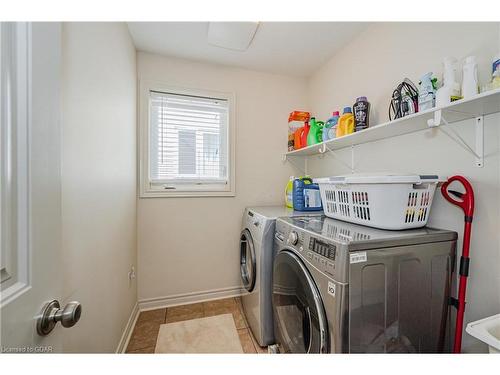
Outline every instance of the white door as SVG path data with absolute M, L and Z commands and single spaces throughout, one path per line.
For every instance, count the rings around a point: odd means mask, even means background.
M 0 145 L 1 159 L 1 240 L 0 349 L 4 352 L 43 352 L 48 351 L 61 352 L 61 334 L 63 329 L 59 323 L 50 334 L 43 336 L 37 335 L 36 318 L 45 302 L 61 298 L 61 187 L 60 164 L 60 103 L 61 23 L 1 23 L 1 110 L 1 140 Z

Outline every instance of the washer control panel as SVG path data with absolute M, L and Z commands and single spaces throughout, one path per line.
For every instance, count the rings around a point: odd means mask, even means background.
M 332 261 L 335 261 L 336 251 L 336 246 L 330 243 L 325 242 L 320 240 L 313 237 L 310 237 L 309 242 L 309 250 L 315 253 L 327 258 Z
M 336 259 L 338 255 L 338 250 L 336 244 L 327 241 L 317 237 L 306 231 L 300 230 L 283 223 L 277 220 L 275 236 L 281 246 L 285 246 L 293 249 L 304 259 L 316 268 L 332 277 L 336 277 L 341 276 L 338 271 L 342 274 L 341 270 L 336 270 Z

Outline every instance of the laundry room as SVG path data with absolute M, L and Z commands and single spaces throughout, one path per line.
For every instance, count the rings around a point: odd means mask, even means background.
M 0 18 L 1 162 L 0 364 L 18 366 L 21 357 L 66 358 L 69 366 L 89 356 L 89 364 L 108 357 L 135 372 L 146 364 L 207 365 L 212 358 L 228 361 L 226 371 L 246 360 L 250 368 L 263 360 L 297 369 L 312 357 L 316 366 L 357 358 L 369 368 L 370 361 L 407 359 L 422 367 L 433 361 L 469 359 L 462 370 L 479 363 L 495 368 L 500 350 L 500 37 L 500 19 L 482 19 L 474 14 L 445 18 L 395 16 L 347 16 L 349 5 L 312 14 L 280 16 L 280 8 L 246 15 L 240 10 L 221 20 L 210 6 L 197 4 L 196 17 L 163 18 L 122 13 L 102 19 L 91 15 L 23 16 L 22 10 Z M 43 353 L 47 356 L 12 356 L 16 353 Z M 25 361 L 36 370 L 37 361 Z

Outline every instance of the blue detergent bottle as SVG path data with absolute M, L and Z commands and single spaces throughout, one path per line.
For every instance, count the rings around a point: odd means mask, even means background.
M 321 195 L 320 197 L 319 185 L 313 182 L 311 178 L 307 177 L 301 177 L 293 180 L 293 188 L 292 192 L 293 202 L 293 209 L 299 211 L 322 211 Z
M 322 135 L 322 141 L 326 141 L 330 139 L 334 139 L 336 135 L 336 128 L 340 115 L 339 111 L 335 111 L 332 113 L 332 117 L 328 119 L 324 126 L 323 132 Z

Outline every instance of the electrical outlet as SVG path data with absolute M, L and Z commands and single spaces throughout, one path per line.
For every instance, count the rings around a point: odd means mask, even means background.
M 129 272 L 128 273 L 128 277 L 130 281 L 131 281 L 136 278 L 135 269 L 134 265 L 133 267 L 132 265 L 131 268 Z

